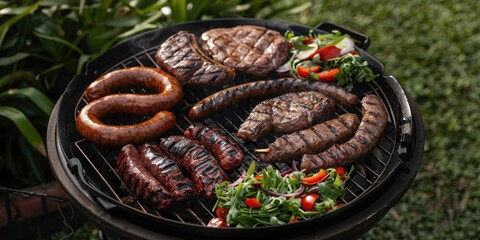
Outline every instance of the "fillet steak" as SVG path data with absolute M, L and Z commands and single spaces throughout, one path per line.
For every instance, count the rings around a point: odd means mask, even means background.
M 204 51 L 215 60 L 235 69 L 255 76 L 265 76 L 282 65 L 286 60 L 289 54 L 289 47 L 288 42 L 279 32 L 258 26 L 248 25 L 244 25 L 231 28 L 214 28 L 203 33 L 200 38 L 200 42 Z
M 273 131 L 289 133 L 311 127 L 315 122 L 329 120 L 335 111 L 335 105 L 334 101 L 318 92 L 311 91 L 305 92 L 294 92 L 285 94 L 275 98 L 264 101 L 255 106 L 245 121 L 240 126 L 236 135 L 244 140 L 256 141 L 261 137 Z

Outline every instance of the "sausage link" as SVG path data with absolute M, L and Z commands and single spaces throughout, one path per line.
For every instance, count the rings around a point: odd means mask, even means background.
M 239 168 L 242 163 L 243 159 L 243 153 L 238 144 L 232 139 L 227 135 L 221 132 L 220 130 L 202 126 L 191 126 L 185 130 L 184 135 L 190 139 L 199 141 L 220 163 L 220 165 L 225 172 L 229 172 L 235 169 Z
M 351 106 L 357 103 L 358 100 L 355 94 L 350 93 L 346 90 L 327 83 L 317 81 L 313 82 L 294 78 L 285 78 L 283 79 L 277 79 L 251 82 L 231 87 L 213 94 L 201 100 L 192 107 L 189 112 L 189 115 L 193 120 L 200 121 L 205 119 L 216 112 L 234 103 L 245 101 L 249 99 L 283 94 L 291 92 L 308 91 L 318 91 L 324 94 L 340 104 L 346 106 Z
M 353 136 L 359 125 L 359 118 L 354 114 L 344 114 L 336 118 L 314 126 L 308 129 L 303 130 L 290 134 L 284 135 L 276 139 L 275 142 L 269 145 L 268 152 L 264 154 L 259 154 L 259 158 L 264 162 L 270 163 L 279 162 L 285 162 L 300 158 L 305 154 L 314 154 L 325 150 L 330 147 L 335 143 L 340 143 L 346 141 Z
M 148 205 L 160 210 L 167 209 L 172 203 L 172 197 L 165 189 L 144 167 L 140 159 L 139 153 L 133 145 L 129 144 L 122 147 L 116 162 L 119 174 L 126 186 L 135 196 Z
M 196 192 L 192 181 L 184 176 L 176 162 L 176 161 L 168 157 L 160 149 L 157 145 L 150 143 L 145 143 L 140 148 L 140 157 L 145 167 L 150 173 L 153 176 L 167 189 L 176 201 L 182 201 L 191 198 L 196 195 Z
M 314 155 L 304 155 L 301 161 L 301 168 L 310 172 L 313 171 L 317 171 L 318 169 L 349 165 L 353 163 L 357 160 L 367 155 L 375 148 L 376 144 L 381 137 L 388 121 L 388 115 L 385 107 L 379 97 L 375 95 L 367 95 L 362 100 L 362 112 L 363 116 L 359 126 L 353 137 L 343 144 L 336 144 L 321 153 Z
M 228 179 L 228 177 L 218 164 L 217 161 L 202 145 L 183 136 L 171 136 L 161 140 L 159 145 L 162 151 L 168 154 L 172 158 L 174 159 L 188 172 L 196 186 L 198 193 L 208 199 L 214 199 L 215 197 L 214 189 L 216 184 L 220 183 Z
M 183 96 L 183 90 L 179 82 L 174 78 L 168 74 L 158 69 L 145 67 L 133 67 L 129 68 L 113 71 L 101 77 L 88 86 L 85 92 L 85 96 L 90 102 L 80 112 L 77 117 L 76 122 L 77 129 L 80 135 L 100 146 L 105 147 L 119 147 L 129 143 L 136 144 L 140 144 L 148 140 L 157 139 L 167 131 L 173 127 L 175 123 L 175 117 L 173 113 L 164 110 L 172 109 L 180 102 Z M 116 115 L 135 115 L 154 116 L 147 121 L 136 124 L 119 126 L 115 125 L 109 125 L 102 122 L 103 118 L 109 117 Z M 117 91 L 133 86 L 139 86 L 155 90 L 157 94 L 134 94 L 128 93 L 116 94 Z

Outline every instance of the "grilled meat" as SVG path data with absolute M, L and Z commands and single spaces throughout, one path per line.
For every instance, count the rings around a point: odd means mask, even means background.
M 286 78 L 284 79 L 277 79 L 251 82 L 231 87 L 215 93 L 201 100 L 192 107 L 189 112 L 190 118 L 197 121 L 203 120 L 215 113 L 235 103 L 245 101 L 249 99 L 273 96 L 291 92 L 308 91 L 317 91 L 322 93 L 341 105 L 346 106 L 352 106 L 356 104 L 358 100 L 356 95 L 349 92 L 344 89 L 324 82 L 316 81 L 313 82 L 300 79 L 290 78 Z
M 356 130 L 359 124 L 359 118 L 354 114 L 344 114 L 339 117 L 314 126 L 310 128 L 292 133 L 293 134 L 284 135 L 276 139 L 274 143 L 270 144 L 267 149 L 255 150 L 258 152 L 267 152 L 265 153 L 260 153 L 259 158 L 264 162 L 270 163 L 277 162 L 284 162 L 299 159 L 305 154 L 314 154 L 323 151 L 331 146 L 335 143 L 341 143 L 352 137 Z
M 304 155 L 301 161 L 301 168 L 310 171 L 314 171 L 331 167 L 343 166 L 351 164 L 357 160 L 367 155 L 374 149 L 376 144 L 382 135 L 388 120 L 386 109 L 379 97 L 375 95 L 367 95 L 362 100 L 362 112 L 363 116 L 359 126 L 353 137 L 343 144 L 336 144 L 321 153 L 314 155 Z
M 150 143 L 145 143 L 140 148 L 140 157 L 145 167 L 150 173 L 153 176 L 165 187 L 176 201 L 182 201 L 190 198 L 196 195 L 195 187 L 192 181 L 184 176 L 176 162 L 164 154 L 157 145 Z
M 160 210 L 168 208 L 172 202 L 172 197 L 159 181 L 152 176 L 145 168 L 141 162 L 139 153 L 133 145 L 127 143 L 121 150 L 117 159 L 117 165 L 120 176 L 128 189 L 138 198 L 150 206 Z
M 202 145 L 183 136 L 172 136 L 160 140 L 160 149 L 178 162 L 183 168 L 187 170 L 196 186 L 197 191 L 204 197 L 208 199 L 212 199 L 215 198 L 214 189 L 215 185 L 223 181 L 227 180 L 228 177 L 218 164 L 217 161 Z
M 282 65 L 286 60 L 289 54 L 289 49 L 288 42 L 279 32 L 258 26 L 246 25 L 229 28 L 216 28 L 205 32 L 201 35 L 200 40 L 202 46 L 206 53 L 212 56 L 212 58 L 222 63 L 239 71 L 247 73 L 256 76 L 265 76 Z
M 194 34 L 184 31 L 180 31 L 170 37 L 161 44 L 155 56 L 156 60 L 160 67 L 171 74 L 180 81 L 183 85 L 187 85 L 210 88 L 222 85 L 229 81 L 234 79 L 236 75 L 234 69 L 223 65 L 211 59 L 202 52 L 199 47 Z
M 187 138 L 198 141 L 219 161 L 221 166 L 224 171 L 229 172 L 235 169 L 239 168 L 243 160 L 243 153 L 238 144 L 230 137 L 222 132 L 221 130 L 202 126 L 191 126 L 185 130 L 184 134 Z
M 245 140 L 253 141 L 257 141 L 260 137 L 273 131 L 288 133 L 307 128 L 311 126 L 318 121 L 323 121 L 329 119 L 332 115 L 335 109 L 335 103 L 330 99 L 318 92 L 312 91 L 306 92 L 296 92 L 285 94 L 276 98 L 264 101 L 258 104 L 251 112 L 245 122 L 240 125 L 237 136 Z

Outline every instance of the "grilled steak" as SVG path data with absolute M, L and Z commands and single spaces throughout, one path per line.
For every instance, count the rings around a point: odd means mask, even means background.
M 371 152 L 382 135 L 388 120 L 387 112 L 380 98 L 375 95 L 367 95 L 362 100 L 362 112 L 363 116 L 359 126 L 353 137 L 343 144 L 335 144 L 324 152 L 314 155 L 304 155 L 301 161 L 301 168 L 310 171 L 317 171 L 318 169 L 348 165 L 365 156 Z
M 247 73 L 256 76 L 265 76 L 282 65 L 286 60 L 289 54 L 289 50 L 288 41 L 277 31 L 267 29 L 259 26 L 244 25 L 231 28 L 216 28 L 205 32 L 201 35 L 200 40 L 202 46 L 206 53 L 212 56 L 212 58 L 222 63 L 239 71 Z
M 152 176 L 145 168 L 141 162 L 139 153 L 133 145 L 127 143 L 121 150 L 116 162 L 118 169 L 118 171 L 127 188 L 138 198 L 147 204 L 155 208 L 160 210 L 168 208 L 172 202 L 172 197 L 165 188 L 161 185 L 159 181 Z
M 259 158 L 264 162 L 272 163 L 275 162 L 285 162 L 300 158 L 305 154 L 313 154 L 321 152 L 330 147 L 335 143 L 341 143 L 352 137 L 356 130 L 359 124 L 359 118 L 354 114 L 345 114 L 336 118 L 314 126 L 310 128 L 292 133 L 293 134 L 284 135 L 276 139 L 274 143 L 270 144 L 268 148 L 264 150 L 268 153 L 259 154 Z M 257 150 L 261 152 L 265 151 Z
M 181 31 L 173 35 L 161 44 L 155 56 L 156 60 L 160 67 L 171 74 L 180 81 L 183 85 L 187 85 L 210 88 L 222 85 L 235 78 L 235 71 L 231 68 L 223 65 L 211 59 L 202 52 L 199 47 L 194 34 L 185 31 Z
M 185 168 L 192 178 L 198 192 L 204 197 L 208 199 L 212 199 L 215 198 L 214 189 L 215 185 L 227 179 L 227 176 L 218 164 L 216 159 L 202 146 L 196 142 L 189 139 L 183 136 L 172 136 L 160 140 L 160 147 L 162 151 L 168 154 L 173 158 L 184 168 Z
M 164 154 L 157 145 L 150 143 L 145 143 L 140 148 L 140 153 L 141 159 L 145 167 L 150 173 L 153 176 L 167 189 L 176 201 L 182 201 L 190 198 L 196 195 L 195 187 L 192 181 L 184 176 L 176 162 Z
M 243 160 L 243 153 L 238 144 L 231 138 L 227 135 L 222 132 L 218 129 L 211 128 L 202 126 L 191 126 L 185 130 L 184 134 L 187 138 L 198 141 L 219 161 L 221 166 L 224 171 L 229 172 L 235 169 L 239 168 Z
M 255 141 L 274 130 L 280 132 L 289 133 L 307 128 L 311 126 L 318 121 L 323 121 L 329 119 L 335 110 L 335 103 L 330 99 L 318 92 L 312 91 L 306 92 L 296 92 L 285 94 L 269 100 L 264 101 L 255 106 L 246 120 L 240 126 L 237 135 L 244 140 Z

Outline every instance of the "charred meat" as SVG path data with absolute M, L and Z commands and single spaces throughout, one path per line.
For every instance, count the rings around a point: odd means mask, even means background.
M 219 161 L 222 168 L 225 172 L 229 172 L 235 169 L 239 168 L 242 163 L 243 159 L 243 153 L 238 144 L 230 137 L 219 129 L 211 128 L 203 126 L 191 126 L 185 130 L 184 134 L 187 138 L 198 141 Z
M 307 129 L 295 132 L 291 134 L 284 135 L 278 138 L 266 149 L 256 151 L 265 153 L 259 154 L 259 158 L 264 162 L 270 163 L 279 162 L 284 162 L 299 159 L 305 154 L 313 154 L 321 152 L 332 146 L 335 143 L 341 143 L 346 141 L 352 137 L 356 130 L 360 122 L 358 118 L 355 114 L 343 114 L 337 118 L 330 120 Z
M 140 148 L 140 153 L 141 159 L 145 167 L 150 173 L 153 176 L 167 189 L 176 201 L 182 201 L 190 198 L 196 195 L 195 187 L 192 181 L 184 176 L 176 162 L 176 161 L 163 154 L 157 145 L 150 143 L 145 143 Z
M 215 198 L 214 189 L 215 185 L 228 179 L 226 173 L 222 170 L 217 161 L 202 145 L 183 136 L 171 136 L 160 140 L 160 149 L 178 162 L 182 167 L 186 169 L 196 186 L 197 192 L 204 197 L 208 199 L 211 199 Z
M 279 32 L 258 26 L 244 25 L 231 28 L 214 28 L 203 33 L 200 38 L 201 44 L 206 53 L 210 55 L 213 59 L 237 70 L 243 72 L 256 76 L 265 76 L 282 65 L 288 57 L 289 53 L 289 49 L 288 42 Z
M 312 91 L 306 92 L 296 92 L 290 93 L 268 100 L 262 102 L 255 106 L 246 120 L 240 125 L 237 136 L 245 140 L 252 141 L 257 141 L 261 137 L 273 131 L 289 133 L 311 127 L 316 121 L 324 121 L 328 119 L 333 115 L 335 108 L 335 103 L 329 98 L 318 92 Z
M 349 165 L 368 154 L 375 148 L 376 144 L 381 137 L 388 121 L 388 115 L 385 107 L 379 97 L 375 95 L 367 95 L 361 100 L 363 117 L 357 130 L 352 138 L 343 144 L 335 144 L 323 152 L 313 155 L 304 155 L 301 161 L 301 168 L 310 171 L 316 171 L 317 169 Z
M 117 165 L 118 171 L 127 188 L 138 198 L 150 206 L 160 210 L 167 209 L 172 204 L 172 197 L 159 181 L 148 172 L 142 164 L 138 150 L 132 144 L 126 144 L 121 150 L 117 160 Z
M 160 67 L 171 74 L 180 81 L 183 85 L 187 85 L 210 88 L 222 85 L 235 78 L 235 70 L 211 59 L 202 52 L 199 47 L 196 38 L 194 34 L 184 31 L 180 31 L 163 42 L 156 53 L 155 58 Z

